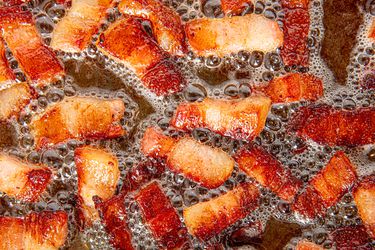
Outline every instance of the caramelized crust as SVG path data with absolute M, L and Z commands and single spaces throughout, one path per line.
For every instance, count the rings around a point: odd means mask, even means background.
M 17 83 L 6 89 L 0 91 L 0 121 L 6 120 L 14 116 L 18 117 L 18 116 L 21 111 L 29 102 L 32 97 L 32 93 L 30 88 L 27 83 Z
M 221 6 L 222 10 L 225 15 L 239 15 L 247 8 L 251 5 L 255 4 L 256 1 L 254 0 L 221 0 Z
M 65 211 L 61 211 L 51 212 L 50 210 L 38 213 L 32 213 L 24 217 L 14 218 L 16 217 L 8 217 L 0 216 L 0 249 L 10 249 L 14 250 L 33 249 L 44 249 L 49 250 L 58 249 L 64 245 L 68 231 L 68 217 Z
M 306 240 L 302 240 L 300 241 L 299 241 L 296 247 L 296 250 L 324 250 L 324 248 L 314 243 L 310 242 Z
M 191 138 L 186 137 L 176 140 L 170 138 L 162 134 L 162 132 L 153 127 L 149 127 L 146 131 L 141 143 L 141 149 L 142 153 L 148 156 L 159 158 L 165 158 L 170 169 L 175 172 L 180 173 L 208 188 L 215 188 L 223 184 L 228 179 L 232 172 L 234 167 L 234 160 L 226 153 L 223 150 L 205 145 Z
M 248 98 L 232 100 L 223 100 L 207 98 L 201 102 L 187 103 L 183 103 L 179 105 L 170 123 L 171 126 L 186 131 L 190 131 L 196 128 L 207 128 L 219 134 L 237 139 L 246 140 L 252 140 L 263 130 L 271 104 L 271 100 L 267 97 L 259 96 L 248 97 Z
M 300 108 L 295 116 L 291 121 L 289 125 L 289 130 L 296 132 L 300 137 L 309 138 L 318 143 L 333 146 L 347 146 L 352 147 L 361 145 L 370 144 L 375 142 L 375 109 L 371 108 L 360 108 L 350 111 L 336 109 L 327 105 L 312 105 Z
M 153 182 L 140 190 L 135 198 L 139 205 L 142 212 L 143 216 L 154 236 L 163 249 L 180 249 L 183 245 L 188 244 L 187 231 L 180 220 L 178 215 L 168 198 L 163 192 L 157 183 Z
M 52 173 L 47 167 L 34 165 L 25 163 L 12 156 L 9 156 L 3 153 L 0 153 L 0 191 L 5 193 L 9 196 L 27 202 L 35 202 L 39 199 L 40 195 L 44 192 L 52 177 Z
M 238 164 L 239 168 L 251 177 L 255 179 L 262 185 L 269 188 L 281 198 L 287 201 L 291 202 L 293 199 L 296 193 L 300 188 L 302 184 L 302 182 L 293 176 L 290 171 L 286 170 L 278 160 L 273 156 L 259 147 L 253 146 L 249 148 L 245 148 L 241 150 L 236 154 L 235 159 Z
M 34 117 L 31 123 L 31 133 L 33 134 L 36 146 L 39 149 L 43 147 L 60 143 L 72 139 L 103 139 L 114 138 L 124 135 L 124 129 L 120 126 L 120 121 L 123 117 L 125 109 L 123 101 L 118 99 L 110 100 L 105 100 L 89 97 L 71 97 L 49 107 L 41 115 Z
M 233 189 L 225 194 L 211 200 L 205 202 L 201 202 L 190 207 L 184 209 L 183 214 L 184 220 L 189 232 L 189 233 L 202 240 L 206 240 L 217 234 L 237 221 L 245 217 L 258 206 L 259 195 L 259 191 L 253 184 L 247 183 L 243 183 Z
M 112 154 L 103 150 L 94 148 L 89 146 L 85 146 L 75 149 L 75 165 L 77 170 L 78 182 L 79 205 L 81 206 L 81 212 L 87 225 L 91 225 L 93 221 L 97 220 L 99 217 L 92 197 L 96 196 L 100 197 L 104 202 L 115 194 L 117 183 L 120 177 L 120 172 L 118 166 L 118 159 Z
M 252 15 L 217 18 L 204 18 L 192 20 L 186 23 L 185 29 L 187 38 L 192 50 L 200 56 L 204 56 L 215 55 L 220 57 L 232 53 L 236 53 L 242 50 L 270 52 L 275 50 L 283 44 L 283 35 L 276 21 L 271 20 L 261 15 L 251 14 Z
M 6 59 L 5 50 L 5 45 L 3 39 L 0 38 L 0 86 L 4 84 L 9 82 L 13 82 L 15 80 L 15 76 L 8 63 L 8 60 Z

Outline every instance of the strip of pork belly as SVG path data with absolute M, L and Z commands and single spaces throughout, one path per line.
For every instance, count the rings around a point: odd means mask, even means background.
M 220 149 L 211 147 L 203 144 L 190 137 L 186 137 L 178 139 L 173 139 L 163 134 L 162 131 L 152 127 L 151 127 L 146 130 L 141 143 L 141 149 L 142 153 L 148 156 L 158 158 L 164 158 L 169 168 L 173 171 L 182 174 L 188 178 L 199 183 L 208 188 L 216 188 L 223 184 L 230 176 L 234 167 L 234 161 L 227 153 Z
M 202 240 L 206 240 L 219 233 L 237 221 L 245 217 L 258 206 L 259 196 L 259 191 L 252 183 L 243 183 L 236 187 L 232 190 L 218 197 L 208 201 L 198 203 L 190 207 L 184 209 L 183 214 L 185 225 L 187 226 L 189 233 Z
M 221 0 L 221 6 L 222 10 L 225 15 L 239 15 L 251 5 L 254 5 L 256 1 L 254 0 Z
M 186 23 L 185 28 L 187 38 L 193 52 L 200 56 L 204 56 L 215 55 L 221 57 L 231 53 L 236 53 L 242 50 L 251 51 L 255 51 L 270 52 L 275 50 L 283 45 L 283 34 L 276 21 L 271 20 L 261 15 L 251 14 L 251 15 L 217 18 L 204 18 L 192 20 Z
M 84 146 L 76 149 L 74 158 L 77 171 L 78 181 L 78 186 L 79 202 L 85 225 L 91 225 L 93 221 L 99 219 L 98 213 L 95 207 L 93 199 L 94 196 L 98 196 L 103 202 L 109 199 L 115 194 L 117 184 L 120 177 L 120 172 L 117 158 L 113 154 L 106 151 L 88 146 Z
M 375 108 L 359 108 L 351 111 L 336 109 L 330 106 L 322 104 L 324 105 L 312 105 L 300 108 L 295 116 L 291 120 L 289 124 L 289 130 L 297 133 L 297 135 L 304 138 L 308 138 L 320 144 L 335 146 L 347 146 L 351 147 L 375 143 Z
M 253 96 L 242 99 L 224 100 L 206 98 L 201 102 L 187 103 L 183 103 L 179 105 L 170 123 L 172 127 L 185 131 L 190 131 L 196 128 L 207 128 L 219 134 L 237 139 L 246 140 L 252 140 L 263 130 L 271 104 L 270 98 L 262 96 Z
M 67 98 L 56 104 L 50 106 L 42 113 L 31 120 L 31 132 L 34 136 L 35 144 L 38 149 L 48 146 L 64 142 L 70 139 L 108 139 L 122 136 L 125 132 L 120 123 L 124 115 L 125 107 L 123 101 L 119 99 L 107 100 L 103 100 L 98 98 L 88 97 L 73 97 Z
M 72 5 L 68 12 L 55 27 L 52 33 L 51 47 L 56 50 L 61 50 L 67 52 L 80 52 L 86 48 L 91 41 L 93 36 L 98 32 L 101 22 L 105 18 L 107 9 L 112 6 L 112 0 L 72 0 Z
M 30 101 L 33 96 L 32 91 L 27 83 L 17 83 L 7 88 L 0 91 L 0 121 L 4 121 L 14 116 L 18 117 L 18 116 L 21 111 Z
M 44 44 L 38 32 L 31 14 L 29 11 L 23 11 L 18 7 L 10 7 L 0 9 L 0 26 L 2 31 L 2 35 L 4 40 L 18 62 L 20 67 L 26 75 L 29 81 L 38 86 L 44 86 L 49 84 L 64 74 L 64 70 L 62 66 L 53 51 Z
M 290 171 L 286 170 L 278 160 L 273 156 L 260 147 L 254 146 L 250 146 L 252 147 L 242 149 L 236 153 L 235 159 L 238 164 L 239 168 L 243 171 L 248 175 L 256 180 L 262 185 L 269 188 L 281 198 L 291 203 L 295 195 L 302 185 L 301 181 L 293 176 Z
M 355 202 L 358 209 L 358 212 L 363 222 L 366 226 L 373 237 L 375 237 L 375 174 L 364 178 L 359 184 L 356 188 L 353 193 Z
M 296 250 L 324 250 L 324 248 L 319 245 L 316 244 L 312 242 L 310 242 L 306 240 L 302 240 L 300 241 L 299 241 L 296 247 Z
M 321 170 L 318 173 L 309 183 L 309 185 L 305 191 L 296 197 L 293 208 L 296 212 L 304 217 L 310 218 L 314 218 L 319 215 L 324 215 L 325 211 L 339 200 L 357 180 L 356 167 L 352 164 L 347 156 L 341 151 L 339 151 L 332 157 L 327 165 Z
M 151 22 L 153 33 L 160 47 L 173 55 L 177 55 L 181 56 L 187 53 L 187 48 L 185 38 L 185 32 L 179 15 L 175 11 L 168 7 L 158 0 L 122 0 L 118 7 L 121 13 L 126 15 L 135 16 L 147 19 Z
M 152 183 L 141 189 L 135 198 L 139 205 L 143 215 L 143 217 L 150 229 L 153 235 L 159 244 L 164 249 L 177 249 L 182 247 L 187 244 L 188 239 L 187 236 L 187 230 L 180 220 L 178 215 L 167 196 L 164 193 L 156 182 L 152 182 Z
M 23 162 L 12 156 L 7 155 L 3 153 L 0 153 L 0 191 L 5 193 L 9 196 L 27 202 L 35 202 L 39 199 L 40 195 L 44 192 L 52 177 L 52 173 L 48 167 L 35 165 Z
M 104 32 L 100 36 L 98 46 L 104 53 L 108 54 L 117 60 L 123 63 L 134 71 L 141 80 L 145 86 L 157 95 L 166 95 L 181 91 L 185 86 L 185 81 L 180 71 L 168 54 L 160 48 L 156 42 L 144 29 L 139 19 L 127 18 L 116 21 Z
M 15 76 L 10 66 L 6 57 L 5 45 L 3 39 L 0 38 L 0 86 L 1 88 L 3 84 L 5 84 L 16 81 L 15 80 Z

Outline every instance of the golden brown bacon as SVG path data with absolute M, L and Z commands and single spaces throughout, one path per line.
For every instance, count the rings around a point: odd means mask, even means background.
M 18 116 L 20 112 L 29 102 L 32 97 L 32 91 L 27 83 L 17 83 L 6 89 L 0 91 L 0 121 L 6 120 L 13 116 L 19 117 Z
M 185 27 L 186 35 L 189 43 L 193 51 L 200 56 L 216 55 L 220 57 L 231 53 L 236 53 L 242 50 L 270 52 L 275 50 L 283 44 L 283 35 L 276 21 L 271 20 L 261 15 L 250 14 L 252 15 L 217 18 L 204 18 L 188 21 Z
M 300 189 L 302 182 L 293 176 L 291 175 L 290 171 L 286 170 L 278 160 L 273 156 L 261 148 L 256 146 L 253 146 L 249 148 L 245 148 L 241 150 L 236 154 L 235 159 L 238 164 L 239 168 L 243 171 L 248 175 L 258 181 L 262 185 L 269 188 L 274 192 L 280 197 L 285 200 L 292 201 L 296 193 Z
M 86 48 L 91 41 L 94 34 L 98 32 L 100 24 L 106 15 L 106 10 L 112 6 L 112 0 L 72 0 L 72 5 L 68 12 L 56 26 L 52 34 L 51 47 L 56 50 L 60 50 L 68 52 L 79 52 Z
M 296 247 L 296 250 L 324 250 L 324 248 L 314 243 L 310 242 L 306 240 L 302 240 L 300 241 L 299 241 Z
M 229 136 L 235 139 L 250 140 L 254 139 L 263 130 L 271 104 L 271 100 L 267 97 L 259 96 L 248 97 L 248 98 L 233 100 L 223 100 L 207 98 L 201 102 L 189 103 L 183 103 L 179 105 L 170 123 L 171 126 L 185 131 L 189 131 L 198 128 L 207 128 L 215 132 L 225 136 Z
M 223 150 L 205 145 L 191 138 L 187 137 L 175 140 L 162 134 L 162 131 L 150 126 L 146 131 L 141 143 L 141 149 L 142 153 L 148 156 L 159 158 L 165 158 L 167 164 L 171 170 L 182 174 L 208 188 L 215 188 L 223 184 L 228 179 L 232 172 L 234 167 L 234 160 L 226 153 Z
M 252 184 L 248 183 L 241 184 L 225 194 L 206 202 L 201 202 L 190 207 L 184 209 L 183 213 L 184 221 L 190 233 L 202 240 L 206 240 L 217 234 L 237 221 L 245 217 L 258 206 L 259 192 L 257 188 Z
M 49 250 L 58 249 L 64 245 L 68 231 L 68 217 L 66 213 L 67 212 L 59 211 L 54 212 L 47 211 L 43 212 L 37 213 L 32 213 L 24 217 L 14 218 L 16 217 L 8 217 L 0 216 L 0 249 L 24 250 L 25 249 L 44 249 Z
M 178 215 L 168 198 L 163 192 L 157 183 L 153 182 L 140 190 L 136 197 L 136 201 L 138 202 L 144 218 L 155 238 L 163 249 L 178 249 L 188 244 L 187 231 L 180 220 Z
M 118 166 L 118 161 L 116 157 L 110 153 L 103 150 L 94 148 L 89 146 L 86 146 L 75 149 L 75 165 L 77 170 L 78 182 L 79 205 L 81 206 L 81 212 L 86 225 L 91 225 L 91 223 L 99 218 L 92 196 L 98 196 L 104 201 L 105 201 L 112 197 L 115 193 L 118 180 L 120 176 L 120 172 Z
M 295 116 L 291 121 L 289 125 L 289 130 L 296 132 L 300 137 L 309 138 L 318 143 L 334 146 L 356 146 L 374 143 L 375 141 L 375 109 L 371 108 L 360 108 L 350 111 L 336 109 L 327 105 L 312 105 L 300 108 Z
M 0 26 L 2 31 L 2 35 L 9 48 L 19 63 L 20 68 L 23 70 L 30 82 L 38 86 L 42 86 L 50 84 L 53 81 L 64 74 L 63 68 L 52 50 L 43 44 L 42 40 L 35 26 L 31 13 L 27 11 L 22 11 L 20 7 L 0 8 Z
M 39 149 L 46 146 L 60 143 L 72 139 L 103 139 L 114 138 L 124 135 L 124 130 L 120 124 L 120 121 L 124 114 L 125 109 L 123 101 L 119 99 L 109 100 L 102 100 L 97 98 L 87 97 L 72 97 L 67 98 L 60 102 L 47 108 L 42 114 L 33 118 L 31 122 L 31 132 L 34 136 L 36 147 Z
M 3 153 L 0 153 L 0 191 L 5 193 L 9 196 L 27 202 L 34 202 L 38 200 L 40 196 L 45 190 L 52 177 L 52 173 L 47 167 L 34 165 L 22 162 L 13 156 L 9 156 Z
M 160 47 L 172 54 L 180 55 L 184 55 L 187 51 L 185 39 L 185 34 L 183 26 L 181 22 L 180 16 L 174 11 L 168 7 L 163 5 L 160 0 L 122 0 L 118 7 L 123 14 L 140 17 L 151 21 L 153 33 Z
M 256 2 L 255 0 L 221 0 L 221 6 L 222 10 L 225 15 L 239 15 L 248 7 Z
M 167 53 L 162 50 L 151 36 L 146 33 L 139 20 L 130 18 L 119 20 L 110 26 L 105 32 L 101 34 L 98 45 L 104 53 L 105 52 L 124 63 L 128 67 L 134 70 L 145 86 L 158 95 L 165 95 L 181 91 L 185 86 L 185 81 L 182 76 L 180 71 Z
M 13 82 L 15 80 L 15 76 L 13 72 L 10 67 L 6 58 L 5 51 L 5 45 L 3 39 L 0 38 L 0 85 L 2 85 L 9 82 Z
M 356 169 L 344 153 L 339 151 L 331 158 L 329 162 L 309 183 L 309 185 L 303 193 L 297 196 L 293 205 L 293 209 L 298 213 L 304 217 L 313 218 L 319 215 L 323 215 L 328 208 L 335 204 L 350 187 L 354 184 L 357 179 Z

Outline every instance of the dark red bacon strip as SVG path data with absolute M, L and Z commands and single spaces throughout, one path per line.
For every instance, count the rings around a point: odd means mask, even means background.
M 365 226 L 361 225 L 356 225 L 358 226 L 348 226 L 337 229 L 330 235 L 335 243 L 337 249 L 343 249 L 352 250 L 357 249 L 364 250 L 368 250 L 372 249 L 371 246 L 371 238 L 366 231 L 366 230 Z

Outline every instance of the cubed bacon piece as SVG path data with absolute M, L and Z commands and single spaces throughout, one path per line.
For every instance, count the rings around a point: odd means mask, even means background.
M 293 206 L 295 211 L 304 217 L 313 218 L 319 215 L 323 215 L 328 208 L 335 204 L 350 187 L 354 184 L 357 179 L 356 168 L 350 161 L 348 157 L 341 151 L 339 151 L 331 158 L 329 162 L 310 182 L 306 191 L 299 195 L 297 197 Z
M 6 89 L 0 91 L 0 121 L 4 121 L 14 116 L 18 117 L 18 116 L 21 111 L 29 102 L 33 95 L 31 89 L 27 83 L 17 83 Z
M 141 143 L 141 150 L 143 154 L 153 157 L 166 159 L 166 163 L 172 171 L 183 174 L 188 178 L 193 180 L 208 188 L 215 188 L 223 184 L 230 176 L 234 167 L 234 160 L 225 152 L 218 148 L 213 148 L 188 137 L 181 138 L 175 140 L 162 134 L 162 131 L 152 127 L 151 127 L 146 130 Z
M 24 217 L 10 217 L 0 216 L 0 249 L 10 249 L 14 250 L 33 249 L 41 249 L 56 250 L 63 246 L 66 240 L 68 232 L 68 216 L 66 212 L 62 211 L 51 212 L 50 210 L 38 213 L 31 213 Z
M 186 131 L 190 131 L 196 128 L 207 128 L 219 134 L 237 139 L 246 140 L 251 140 L 258 136 L 265 126 L 266 119 L 271 105 L 271 101 L 268 97 L 260 96 L 253 96 L 243 99 L 227 100 L 223 100 L 207 98 L 201 102 L 187 103 L 183 103 L 179 105 L 173 117 L 170 122 L 170 125 L 178 129 Z
M 300 241 L 299 241 L 296 247 L 296 250 L 324 250 L 324 248 L 314 243 L 310 242 L 306 240 L 302 240 Z
M 15 80 L 15 76 L 12 70 L 11 69 L 7 59 L 6 58 L 5 49 L 5 45 L 3 39 L 0 38 L 0 86 L 7 83 L 12 82 Z
M 323 96 L 323 84 L 322 80 L 315 76 L 310 74 L 291 73 L 284 76 L 275 78 L 272 80 L 270 82 L 267 86 L 255 89 L 261 91 L 269 97 L 270 97 L 273 103 L 280 103 L 297 102 L 302 100 L 313 101 L 317 100 Z
M 237 221 L 245 217 L 258 206 L 259 192 L 255 185 L 248 183 L 243 183 L 236 187 L 232 190 L 218 197 L 208 201 L 198 203 L 190 207 L 184 209 L 183 213 L 184 221 L 188 229 L 189 233 L 202 240 L 206 240 L 219 233 Z
M 281 198 L 287 201 L 291 202 L 297 192 L 300 188 L 302 184 L 300 180 L 292 176 L 291 172 L 285 169 L 279 161 L 273 156 L 261 148 L 256 146 L 251 147 L 242 149 L 236 153 L 235 159 L 238 164 L 239 168 L 243 171 L 248 175 L 256 180 L 262 185 L 269 188 Z
M 282 7 L 291 9 L 298 8 L 307 9 L 309 5 L 309 1 L 311 0 L 281 0 L 280 2 L 282 6 Z
M 336 109 L 328 105 L 320 104 L 300 108 L 295 116 L 291 120 L 289 126 L 289 130 L 295 132 L 300 136 L 304 138 L 308 138 L 320 144 L 335 146 L 347 146 L 351 147 L 375 143 L 375 108 L 359 108 L 351 111 Z
M 353 193 L 355 202 L 357 206 L 359 215 L 373 237 L 375 237 L 375 174 L 367 177 L 362 180 L 356 188 Z
M 98 211 L 102 221 L 108 234 L 111 236 L 110 241 L 116 249 L 121 250 L 130 250 L 134 249 L 132 245 L 131 236 L 130 230 L 127 223 L 128 218 L 127 214 L 127 210 L 125 206 L 125 196 L 122 194 L 114 196 L 103 203 L 100 198 L 96 196 L 94 198 L 95 206 Z
M 85 225 L 91 225 L 93 221 L 99 219 L 99 217 L 92 198 L 96 196 L 100 197 L 103 201 L 107 201 L 109 199 L 115 194 L 117 183 L 120 177 L 120 171 L 118 167 L 118 159 L 112 154 L 103 150 L 87 146 L 76 148 L 74 158 L 77 171 L 78 181 L 78 191 L 80 208 Z
M 368 37 L 373 40 L 375 40 L 375 20 L 373 20 L 372 25 L 371 25 Z
M 350 250 L 355 249 L 368 250 L 372 249 L 371 246 L 371 238 L 366 231 L 366 230 L 365 226 L 361 225 L 357 225 L 355 226 L 348 226 L 340 228 L 334 231 L 331 235 L 331 237 L 336 245 L 336 249 L 346 249 Z
M 0 9 L 0 26 L 2 31 L 2 35 L 7 45 L 18 62 L 20 67 L 26 75 L 29 81 L 37 86 L 44 86 L 49 84 L 64 74 L 64 70 L 62 66 L 53 51 L 44 44 L 38 32 L 33 19 L 31 13 L 27 11 L 23 11 L 18 7 L 10 7 Z
M 254 5 L 256 1 L 254 0 L 221 0 L 221 6 L 222 10 L 225 15 L 239 15 L 245 10 L 250 6 L 248 5 Z
M 188 244 L 187 231 L 168 198 L 164 193 L 156 182 L 152 182 L 152 183 L 141 189 L 135 198 L 139 205 L 142 212 L 143 216 L 153 235 L 159 244 L 164 249 L 179 249 Z
M 68 12 L 55 27 L 52 33 L 51 47 L 56 50 L 61 50 L 67 52 L 80 52 L 86 48 L 91 41 L 93 36 L 98 32 L 101 22 L 105 18 L 107 9 L 112 6 L 112 0 L 72 0 L 72 5 Z
M 33 118 L 31 122 L 31 133 L 33 134 L 36 146 L 39 149 L 43 147 L 60 143 L 72 139 L 104 139 L 115 138 L 121 136 L 125 133 L 123 128 L 120 124 L 120 120 L 124 117 L 125 107 L 123 101 L 119 99 L 107 100 L 103 100 L 91 97 L 71 97 L 49 107 L 41 114 Z
M 99 49 L 111 56 L 116 60 L 121 62 L 134 71 L 146 87 L 158 95 L 166 95 L 181 91 L 185 86 L 185 81 L 180 71 L 168 54 L 160 48 L 156 42 L 143 28 L 139 19 L 127 18 L 118 20 L 105 31 L 101 35 L 98 43 Z
M 174 55 L 182 55 L 186 54 L 187 50 L 185 38 L 185 32 L 179 15 L 173 10 L 166 6 L 159 0 L 122 0 L 118 7 L 121 13 L 127 15 L 140 17 L 151 21 L 153 33 L 160 47 L 166 51 Z
M 27 202 L 35 202 L 39 199 L 40 195 L 44 192 L 52 177 L 52 173 L 48 167 L 35 165 L 23 162 L 12 156 L 7 155 L 3 153 L 0 153 L 0 191 L 3 192 L 9 196 Z
M 231 53 L 236 53 L 242 50 L 251 51 L 255 51 L 270 52 L 275 50 L 283 45 L 283 34 L 276 21 L 271 20 L 261 15 L 251 14 L 251 15 L 217 18 L 204 18 L 191 20 L 186 23 L 185 29 L 187 38 L 193 52 L 200 56 L 204 56 L 215 55 L 221 57 Z

